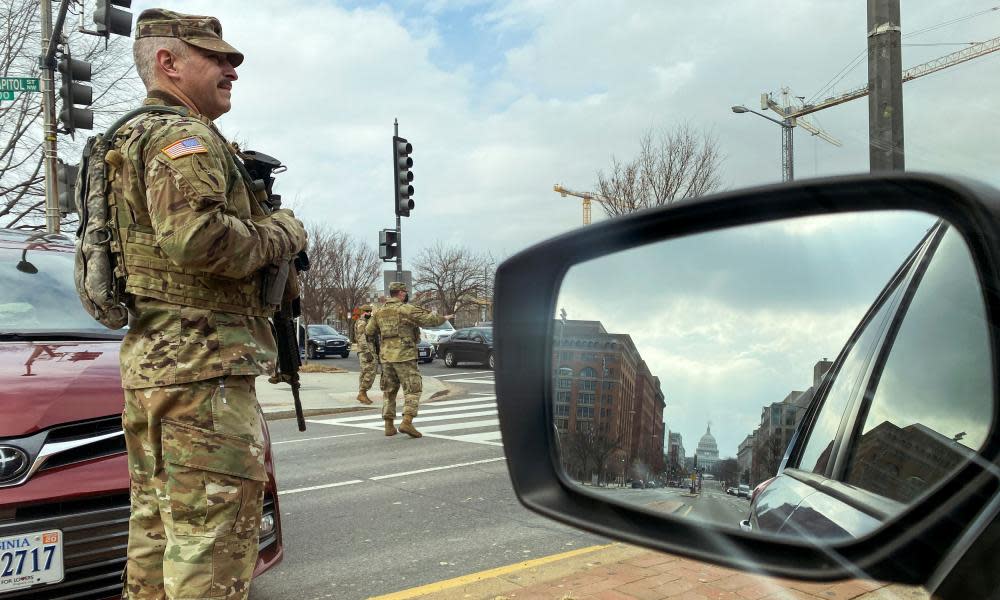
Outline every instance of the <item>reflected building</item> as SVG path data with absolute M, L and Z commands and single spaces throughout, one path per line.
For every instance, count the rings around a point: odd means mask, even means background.
M 695 454 L 697 461 L 697 466 L 707 472 L 712 471 L 715 465 L 719 460 L 719 451 L 715 437 L 711 433 L 711 425 L 709 422 L 706 432 L 699 441 Z
M 739 473 L 739 483 L 749 483 L 753 462 L 753 453 L 757 432 L 756 428 L 752 433 L 745 437 L 738 447 L 737 458 Z
M 666 431 L 662 416 L 665 406 L 665 397 L 658 377 L 652 374 L 629 335 L 609 333 L 600 321 L 556 320 L 554 330 L 553 366 L 555 371 L 554 418 L 557 429 L 565 435 L 598 431 L 602 442 L 612 443 L 616 449 L 607 460 L 613 475 L 623 475 L 632 465 L 641 465 L 644 470 L 659 473 L 665 469 Z
M 677 474 L 686 467 L 685 460 L 686 456 L 682 436 L 679 432 L 670 432 L 667 453 L 667 467 L 671 474 Z

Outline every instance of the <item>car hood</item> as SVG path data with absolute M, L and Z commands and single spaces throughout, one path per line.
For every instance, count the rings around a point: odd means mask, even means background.
M 325 335 L 314 335 L 310 336 L 310 340 L 323 341 L 348 341 L 347 337 L 340 335 Z
M 83 342 L 29 343 L 13 342 L 0 344 L 0 409 L 3 415 L 0 419 L 0 438 L 27 435 L 52 425 L 120 414 L 124 406 L 124 396 L 121 386 L 119 362 L 119 341 L 97 342 Z

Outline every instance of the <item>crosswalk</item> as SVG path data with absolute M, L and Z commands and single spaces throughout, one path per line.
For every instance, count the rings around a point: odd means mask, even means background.
M 434 377 L 442 381 L 457 383 L 494 386 L 495 382 L 493 371 L 474 371 L 472 372 L 446 373 L 447 374 L 434 375 Z
M 433 437 L 478 444 L 501 446 L 501 435 L 497 416 L 496 399 L 495 395 L 473 395 L 473 396 L 424 404 L 420 406 L 419 415 L 414 422 L 425 437 Z M 379 412 L 367 412 L 363 415 L 321 419 L 309 419 L 310 423 L 333 425 L 375 430 L 383 430 L 384 424 Z M 398 410 L 402 410 L 402 403 L 399 403 Z

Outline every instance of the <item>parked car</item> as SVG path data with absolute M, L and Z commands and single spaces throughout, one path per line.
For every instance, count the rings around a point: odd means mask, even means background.
M 129 481 L 121 419 L 124 403 L 119 367 L 119 347 L 123 332 L 104 329 L 82 309 L 73 284 L 74 252 L 72 241 L 62 236 L 0 230 L 0 328 L 3 351 L 0 355 L 0 565 L 8 575 L 15 572 L 31 579 L 18 581 L 16 577 L 0 577 L 0 600 L 41 600 L 63 598 L 94 600 L 120 597 L 129 517 Z M 267 482 L 256 576 L 280 562 L 283 556 L 280 515 L 268 432 L 265 424 Z M 35 536 L 43 548 L 51 548 L 52 561 L 37 570 L 29 560 L 15 566 L 5 541 L 27 539 L 36 548 Z
M 434 357 L 434 351 L 431 344 L 424 340 L 420 340 L 417 346 L 418 362 L 423 363 L 429 363 L 433 361 Z
M 420 333 L 421 339 L 429 343 L 435 351 L 435 355 L 439 357 L 443 355 L 437 352 L 438 345 L 446 340 L 456 331 L 451 322 L 446 320 L 443 324 L 435 327 L 420 328 Z
M 725 492 L 729 495 L 737 495 L 737 489 L 733 487 L 728 487 Z
M 634 479 L 631 483 L 631 488 L 634 489 L 641 489 L 645 488 L 643 480 L 639 479 Z
M 494 365 L 493 338 L 492 328 L 484 327 L 469 328 L 459 329 L 446 340 L 438 345 L 437 355 L 443 357 L 445 365 L 449 367 L 456 367 L 462 362 L 474 362 L 487 365 L 492 369 Z
M 748 484 L 740 484 L 737 489 L 736 495 L 741 498 L 748 498 L 749 500 L 750 494 L 750 488 Z
M 316 359 L 335 355 L 344 358 L 348 358 L 350 353 L 350 339 L 329 325 L 323 324 L 308 324 L 308 335 L 307 358 Z

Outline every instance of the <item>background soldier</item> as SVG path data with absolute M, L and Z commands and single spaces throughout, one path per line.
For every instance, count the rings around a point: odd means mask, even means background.
M 266 266 L 288 261 L 307 243 L 304 227 L 288 209 L 266 214 L 237 165 L 232 149 L 211 121 L 230 110 L 232 85 L 244 56 L 223 40 L 219 20 L 150 8 L 138 16 L 134 52 L 137 70 L 147 90 L 146 104 L 186 108 L 189 116 L 156 112 L 142 114 L 123 127 L 107 157 L 110 191 L 119 213 L 123 241 L 124 283 L 131 315 L 130 326 L 121 346 L 121 370 L 126 403 L 123 419 L 131 483 L 131 509 L 124 596 L 128 598 L 247 598 L 257 552 L 265 481 L 263 434 L 255 393 L 255 377 L 272 369 L 276 345 L 267 319 L 276 309 L 264 302 Z
M 376 373 L 376 358 L 366 332 L 366 327 L 372 313 L 372 306 L 368 304 L 361 307 L 363 317 L 359 318 L 355 326 L 355 339 L 358 346 L 358 352 L 360 368 L 358 401 L 363 404 L 372 404 L 372 400 L 368 397 L 367 392 L 373 384 Z
M 394 423 L 396 412 L 396 396 L 401 384 L 404 392 L 403 420 L 398 430 L 414 438 L 419 438 L 422 434 L 412 425 L 412 421 L 417 415 L 422 386 L 422 381 L 417 365 L 417 343 L 419 339 L 419 328 L 437 326 L 454 315 L 439 316 L 419 307 L 407 303 L 408 295 L 405 284 L 401 282 L 392 282 L 389 287 L 390 297 L 385 304 L 368 322 L 366 333 L 370 336 L 379 335 L 381 341 L 380 356 L 383 370 L 380 381 L 383 398 L 382 414 L 385 424 L 385 436 L 391 436 L 397 433 Z

